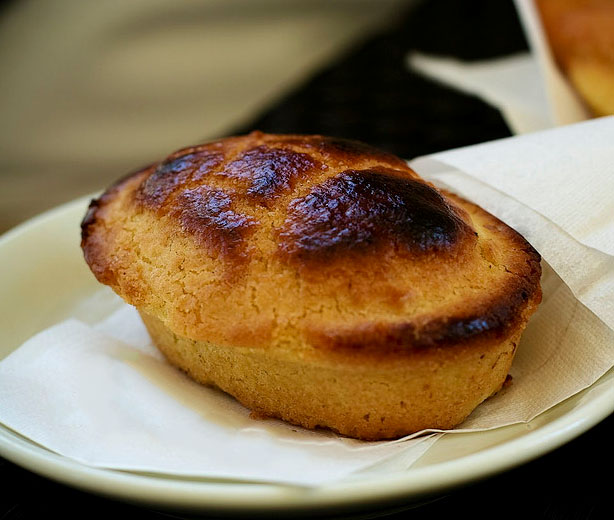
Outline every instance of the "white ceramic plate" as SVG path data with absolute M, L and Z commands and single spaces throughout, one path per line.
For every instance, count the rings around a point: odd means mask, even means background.
M 529 423 L 478 433 L 466 433 L 444 436 L 408 471 L 355 482 L 347 482 L 311 489 L 280 485 L 165 477 L 92 468 L 53 453 L 0 425 L 0 455 L 36 473 L 86 491 L 153 507 L 173 510 L 226 513 L 277 511 L 336 510 L 368 511 L 375 508 L 415 504 L 440 494 L 453 487 L 483 478 L 533 459 L 565 443 L 588 429 L 614 411 L 614 371 L 610 371 L 591 387 L 538 417 Z M 83 260 L 79 244 L 79 224 L 89 200 L 84 198 L 54 209 L 10 231 L 0 239 L 0 285 L 2 292 L 0 303 L 0 360 L 33 334 L 71 315 L 76 307 L 100 288 Z

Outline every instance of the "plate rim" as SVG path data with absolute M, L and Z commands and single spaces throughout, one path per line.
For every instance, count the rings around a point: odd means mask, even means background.
M 614 385 L 609 390 L 550 422 L 522 436 L 465 456 L 424 467 L 410 469 L 406 472 L 352 481 L 342 481 L 315 488 L 269 483 L 254 483 L 202 481 L 168 477 L 151 476 L 88 466 L 43 448 L 0 425 L 0 455 L 22 467 L 47 478 L 94 494 L 129 502 L 175 510 L 224 512 L 314 510 L 374 504 L 404 500 L 409 503 L 512 469 L 554 450 L 590 429 L 614 411 Z
M 614 412 L 614 385 L 610 385 L 602 394 L 586 400 L 573 409 L 525 434 L 471 454 L 402 472 L 355 480 L 348 480 L 317 487 L 304 487 L 281 484 L 185 479 L 180 477 L 147 475 L 88 466 L 72 459 L 52 452 L 0 424 L 0 455 L 19 466 L 49 479 L 93 494 L 128 502 L 168 509 L 189 511 L 246 512 L 313 510 L 362 506 L 397 501 L 410 503 L 471 482 L 475 482 L 524 464 L 556 449 L 590 429 Z M 64 212 L 70 212 L 95 197 L 95 192 L 64 203 L 19 224 L 0 235 L 0 252 L 5 245 L 25 234 L 31 229 L 55 218 Z

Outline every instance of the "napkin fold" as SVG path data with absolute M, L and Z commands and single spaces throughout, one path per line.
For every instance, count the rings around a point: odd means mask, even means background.
M 512 421 L 527 421 L 558 403 L 591 385 L 614 366 L 614 198 L 614 150 L 610 144 L 614 138 L 614 117 L 605 117 L 559 128 L 434 154 L 411 161 L 410 165 L 425 178 L 478 204 L 521 233 L 542 254 L 542 275 L 543 301 L 525 331 L 511 371 L 516 383 L 502 395 L 483 404 L 461 425 L 461 429 L 502 425 Z
M 422 175 L 449 187 L 481 205 L 520 232 L 536 248 L 570 288 L 576 297 L 610 327 L 614 327 L 614 200 L 614 148 L 614 115 L 546 131 L 462 148 L 415 159 L 410 164 Z
M 575 90 L 556 64 L 534 0 L 513 0 L 532 53 L 538 63 L 539 73 L 545 91 L 552 120 L 555 126 L 560 126 L 574 123 L 589 119 L 591 115 Z
M 308 431 L 279 421 L 252 419 L 246 409 L 224 393 L 198 385 L 167 364 L 154 347 L 136 311 L 105 289 L 74 311 L 79 317 L 94 306 L 115 311 L 91 326 L 73 318 L 39 333 L 0 362 L 0 422 L 47 448 L 91 466 L 203 478 L 262 481 L 311 486 L 409 469 L 443 434 L 431 431 L 390 442 L 362 442 L 319 431 Z M 614 116 L 565 127 L 430 155 L 411 161 L 410 165 L 427 179 L 477 203 L 522 233 L 543 256 L 543 301 L 526 328 L 511 371 L 512 384 L 480 405 L 453 433 L 490 429 L 528 421 L 589 386 L 593 396 L 610 388 L 596 383 L 614 364 L 614 170 L 614 149 L 608 146 L 614 136 Z
M 552 127 L 554 123 L 540 75 L 539 66 L 536 59 L 530 53 L 522 53 L 492 60 L 465 62 L 451 58 L 436 56 L 429 56 L 421 53 L 413 52 L 408 55 L 407 63 L 410 68 L 436 81 L 471 95 L 476 95 L 498 109 L 514 134 L 522 134 Z

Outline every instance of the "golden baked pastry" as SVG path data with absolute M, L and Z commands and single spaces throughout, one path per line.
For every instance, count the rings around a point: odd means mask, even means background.
M 614 115 L 614 0 L 537 0 L 537 4 L 546 34 L 556 61 L 578 93 L 595 116 Z
M 153 339 L 168 360 L 199 382 L 220 387 L 259 415 L 277 417 L 308 428 L 324 427 L 360 439 L 394 438 L 426 428 L 450 428 L 460 423 L 476 406 L 503 386 L 525 324 L 540 301 L 540 256 L 518 233 L 475 205 L 435 189 L 398 158 L 358 142 L 318 136 L 252 134 L 186 148 L 118 182 L 92 203 L 82 225 L 82 246 L 86 260 L 97 279 L 137 307 Z

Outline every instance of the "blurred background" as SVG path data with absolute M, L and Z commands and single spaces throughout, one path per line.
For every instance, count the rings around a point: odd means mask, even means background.
M 0 0 L 0 233 L 45 210 L 72 199 L 102 190 L 116 179 L 183 146 L 256 129 L 271 132 L 318 133 L 361 140 L 407 158 L 512 135 L 503 114 L 480 98 L 429 79 L 407 66 L 410 53 L 452 58 L 471 64 L 529 51 L 513 0 Z M 578 441 L 527 465 L 412 511 L 412 518 L 431 519 L 463 510 L 506 518 L 530 516 L 537 518 L 605 518 L 611 515 L 610 482 L 595 471 L 595 460 L 612 465 L 600 450 L 611 440 L 612 417 L 607 425 L 590 431 Z M 132 519 L 169 518 L 162 514 L 120 505 L 51 483 L 0 458 L 0 468 L 8 477 L 0 498 L 0 519 L 42 518 L 56 511 L 64 518 L 82 518 L 86 507 L 110 518 L 129 511 Z M 583 2 L 608 3 L 611 10 L 605 33 L 614 36 L 614 0 L 551 0 L 550 5 L 569 5 Z M 614 62 L 614 43 L 605 37 L 601 41 Z
M 183 146 L 255 129 L 271 132 L 318 133 L 358 139 L 389 150 L 405 158 L 509 135 L 510 131 L 498 112 L 481 100 L 432 82 L 408 69 L 406 55 L 413 50 L 470 60 L 484 59 L 526 50 L 527 46 L 512 0 L 249 0 L 104 0 L 9 0 L 0 6 L 0 233 L 42 211 L 79 196 L 101 190 L 116 179 Z

